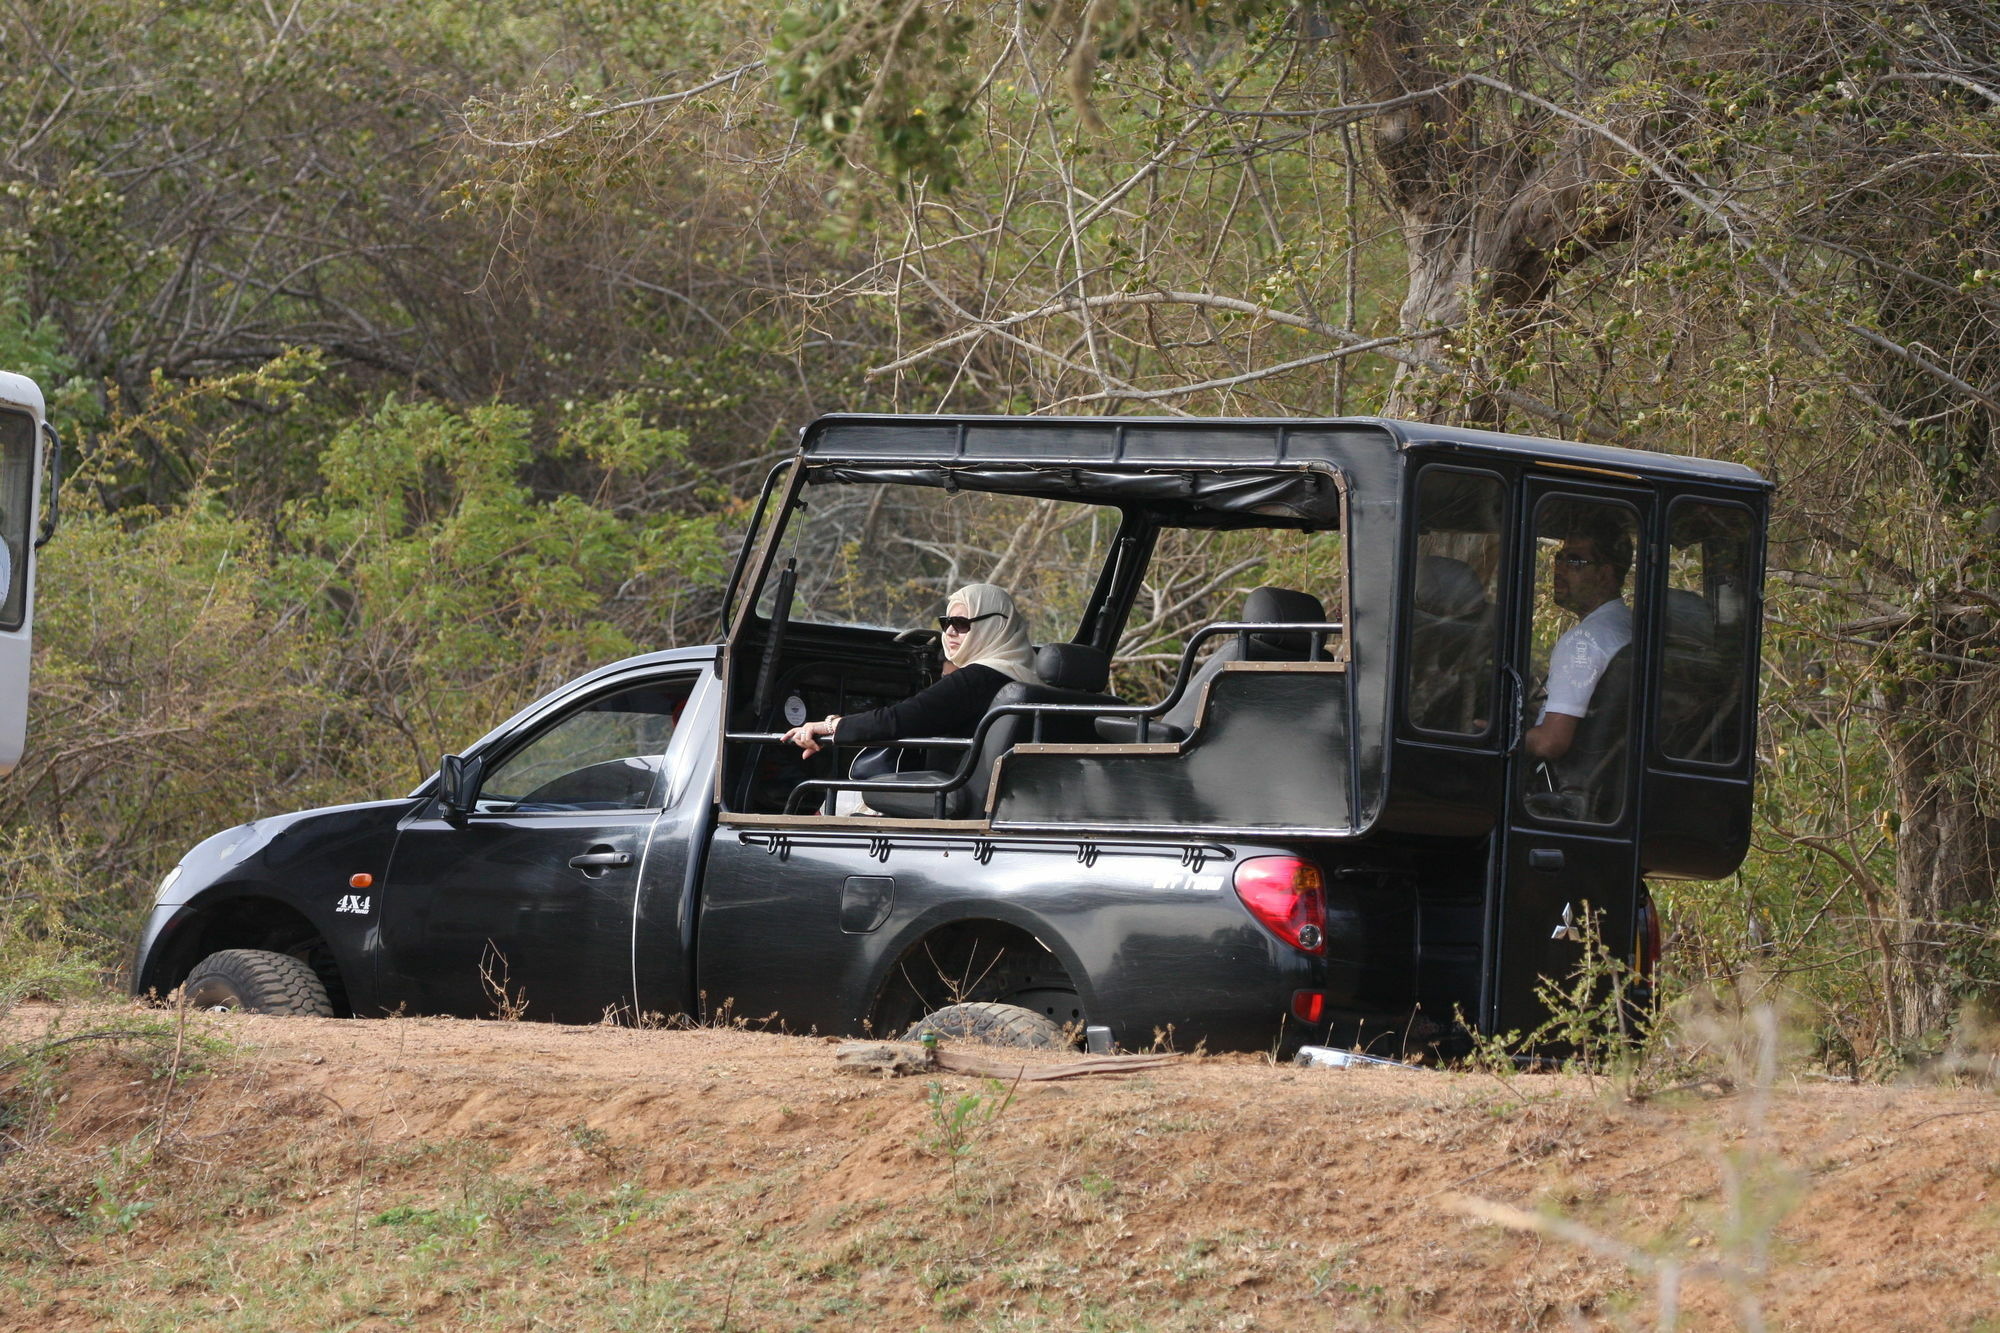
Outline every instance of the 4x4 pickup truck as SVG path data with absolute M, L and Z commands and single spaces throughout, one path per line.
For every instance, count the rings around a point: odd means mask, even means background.
M 1465 1029 L 1530 1031 L 1542 1016 L 1538 982 L 1572 974 L 1592 937 L 1638 973 L 1656 948 L 1646 877 L 1718 877 L 1747 849 L 1766 483 L 1737 465 L 1392 421 L 1074 419 L 835 415 L 815 422 L 767 483 L 728 591 L 722 644 L 645 655 L 595 671 L 514 715 L 406 797 L 255 820 L 202 842 L 162 883 L 138 953 L 135 991 L 295 1014 L 520 1013 L 565 1023 L 729 1013 L 805 1033 L 893 1033 L 946 1008 L 1027 1041 L 1081 1040 L 1094 1049 L 1205 1041 L 1211 1049 L 1281 1049 L 1304 1042 L 1437 1041 Z M 1009 585 L 1041 618 L 1040 684 L 1004 688 L 971 738 L 905 738 L 910 763 L 863 779 L 834 748 L 810 757 L 778 741 L 785 726 L 904 698 L 936 678 L 939 645 L 927 625 L 951 587 L 983 578 Z M 1109 693 L 1113 653 L 1172 615 L 1161 588 L 1205 560 L 1265 575 L 1238 614 L 1178 640 L 1171 682 L 1155 700 Z M 1549 660 L 1586 600 L 1622 625 L 1582 686 Z M 1561 754 L 1542 741 L 1541 680 L 1581 713 Z

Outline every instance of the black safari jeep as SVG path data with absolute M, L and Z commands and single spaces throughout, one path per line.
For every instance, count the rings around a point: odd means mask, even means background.
M 1173 1041 L 1244 1050 L 1533 1029 L 1543 1016 L 1537 983 L 1572 975 L 1592 934 L 1640 973 L 1658 950 L 1646 879 L 1726 876 L 1749 843 L 1766 482 L 1733 464 L 1385 420 L 1178 420 L 834 415 L 808 426 L 796 457 L 772 472 L 730 584 L 723 644 L 655 653 L 604 667 L 520 711 L 407 797 L 254 820 L 196 846 L 160 887 L 135 966 L 135 991 L 300 1014 L 489 1013 L 500 1005 L 561 1022 L 731 1012 L 807 1033 L 891 1033 L 944 1009 L 1028 1041 L 1082 1040 L 1095 1051 Z M 970 738 L 918 738 L 856 778 L 851 749 L 806 756 L 778 740 L 786 726 L 908 697 L 940 670 L 934 619 L 949 588 L 978 580 L 1008 585 L 1039 620 L 1041 686 L 1007 685 Z M 1252 581 L 1232 618 L 1171 639 L 1177 604 Z M 1109 668 L 1122 651 L 1129 678 L 1165 681 L 1135 699 L 1113 693 Z

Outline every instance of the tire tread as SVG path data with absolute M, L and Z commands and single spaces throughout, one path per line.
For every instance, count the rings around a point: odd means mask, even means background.
M 325 984 L 309 964 L 298 958 L 264 949 L 225 949 L 207 956 L 193 968 L 184 984 L 191 993 L 203 975 L 214 975 L 234 991 L 246 1011 L 285 1016 L 334 1017 L 334 1011 Z
M 1026 1049 L 1066 1049 L 1070 1044 L 1064 1029 L 1047 1016 L 1021 1006 L 995 1002 L 971 1002 L 946 1006 L 931 1013 L 913 1025 L 905 1035 L 905 1040 L 918 1040 L 927 1032 L 934 1032 L 941 1038 L 962 1040 L 996 1046 Z

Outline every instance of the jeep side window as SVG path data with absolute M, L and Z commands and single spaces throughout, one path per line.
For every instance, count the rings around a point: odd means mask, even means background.
M 1534 615 L 1531 630 L 1531 678 L 1535 683 L 1523 745 L 1533 764 L 1524 768 L 1530 784 L 1523 803 L 1531 813 L 1548 820 L 1614 824 L 1623 814 L 1629 737 L 1632 725 L 1633 639 L 1639 611 L 1635 597 L 1639 546 L 1637 515 L 1627 504 L 1571 496 L 1543 498 L 1535 513 Z
M 1503 560 L 1502 524 L 1506 494 L 1498 476 L 1433 466 L 1422 472 L 1417 485 L 1418 534 L 1411 590 L 1410 638 L 1406 693 L 1409 722 L 1419 729 L 1469 737 L 1488 735 L 1494 723 L 1493 688 L 1499 643 L 1496 607 Z
M 663 756 L 692 689 L 693 676 L 645 683 L 593 700 L 565 716 L 498 763 L 483 782 L 475 807 L 478 813 L 538 813 L 646 809 L 658 803 Z
M 1751 590 L 1754 519 L 1742 506 L 1682 499 L 1670 508 L 1658 745 L 1667 757 L 1695 763 L 1729 765 L 1740 759 L 1743 740 L 1743 703 L 1748 686 L 1752 607 Z

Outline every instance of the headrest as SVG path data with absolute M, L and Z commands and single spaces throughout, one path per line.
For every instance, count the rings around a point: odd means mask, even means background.
M 1109 679 L 1110 659 L 1106 653 L 1092 646 L 1076 643 L 1051 643 L 1037 649 L 1034 666 L 1037 673 L 1049 685 L 1064 689 L 1095 693 L 1105 692 Z
M 1319 599 L 1301 591 L 1268 586 L 1254 588 L 1245 598 L 1242 616 L 1243 622 L 1284 623 L 1324 623 L 1327 615 Z M 1285 657 L 1303 660 L 1309 649 L 1310 637 L 1305 633 L 1289 634 L 1253 633 L 1250 638 L 1258 649 L 1276 652 Z
M 1706 598 L 1690 590 L 1669 588 L 1666 593 L 1665 610 L 1666 639 L 1670 647 L 1706 653 L 1713 648 L 1715 637 L 1714 615 Z
M 1293 622 L 1323 622 L 1326 616 L 1321 601 L 1305 592 L 1263 585 L 1246 594 L 1242 617 L 1243 621 L 1272 623 Z
M 1424 555 L 1418 562 L 1415 583 L 1416 608 L 1427 615 L 1449 619 L 1468 619 L 1483 613 L 1486 608 L 1485 591 L 1478 577 L 1467 564 L 1454 558 L 1438 555 Z

